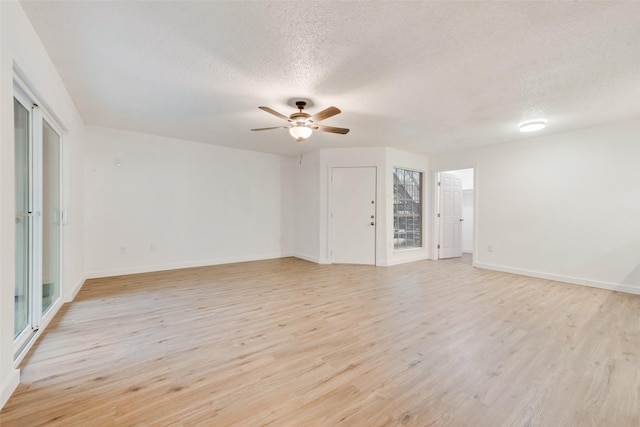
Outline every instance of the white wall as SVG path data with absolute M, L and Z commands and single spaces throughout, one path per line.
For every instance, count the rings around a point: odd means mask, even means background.
M 386 216 L 384 178 L 384 164 L 385 148 L 341 148 L 337 149 L 328 149 L 320 150 L 320 206 L 320 222 L 319 227 L 320 237 L 320 263 L 331 263 L 330 252 L 331 248 L 330 209 L 331 187 L 331 172 L 334 167 L 376 167 L 377 173 L 377 199 L 376 216 L 377 220 L 376 235 L 376 265 L 384 260 L 385 235 L 384 227 L 379 226 L 384 224 Z
M 450 173 L 457 175 L 462 181 L 462 186 L 463 190 L 474 190 L 474 171 L 471 167 L 467 169 L 463 169 L 450 171 L 445 172 Z
M 149 271 L 289 256 L 293 253 L 291 204 L 293 191 L 292 173 L 293 159 L 284 157 L 156 136 L 102 128 L 91 127 L 86 130 L 88 135 L 85 162 L 85 202 L 86 222 L 85 245 L 87 249 L 85 269 L 89 278 Z
M 83 242 L 82 182 L 80 178 L 83 135 L 83 124 L 68 93 L 46 51 L 19 4 L 13 1 L 0 1 L 0 202 L 0 399 L 0 407 L 4 404 L 17 384 L 19 375 L 14 366 L 13 357 L 14 351 L 13 336 L 15 257 L 14 252 L 15 228 L 14 160 L 13 109 L 13 81 L 14 69 L 19 70 L 40 102 L 42 107 L 56 115 L 61 125 L 65 127 L 63 135 L 63 207 L 69 214 L 68 224 L 63 227 L 63 265 L 62 296 L 65 301 L 69 301 L 83 282 Z
M 294 241 L 294 255 L 299 258 L 318 263 L 321 261 L 320 248 L 320 218 L 321 214 L 320 205 L 320 154 L 317 150 L 303 155 L 294 161 Z
M 428 258 L 429 251 L 426 242 L 430 232 L 428 207 L 425 203 L 424 220 L 425 248 L 398 251 L 393 249 L 393 167 L 403 167 L 425 172 L 424 192 L 425 202 L 430 201 L 430 176 L 426 173 L 429 160 L 425 157 L 389 148 L 357 148 L 325 149 L 305 154 L 301 162 L 297 158 L 295 168 L 295 256 L 319 263 L 330 263 L 331 239 L 330 226 L 331 170 L 336 167 L 375 167 L 377 171 L 376 246 L 376 264 L 382 266 L 395 264 Z
M 476 225 L 477 249 L 475 261 L 478 266 L 612 289 L 640 293 L 640 166 L 640 118 L 578 131 L 546 136 L 459 153 L 452 153 L 431 158 L 431 167 L 435 172 L 476 166 Z
M 467 190 L 463 190 L 462 195 L 462 218 L 464 219 L 461 230 L 462 238 L 462 251 L 465 253 L 473 253 L 473 234 L 474 212 L 474 189 L 469 189 Z

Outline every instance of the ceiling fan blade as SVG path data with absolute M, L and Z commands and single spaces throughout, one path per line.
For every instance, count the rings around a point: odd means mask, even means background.
M 314 122 L 317 122 L 328 118 L 338 114 L 342 111 L 336 107 L 332 106 L 331 106 L 311 116 L 312 117 L 308 118 Z
M 291 127 L 289 126 L 275 126 L 277 127 L 273 127 L 261 128 L 251 129 L 251 131 L 260 131 L 269 130 L 285 128 L 285 129 Z
M 313 128 L 312 129 L 320 131 L 334 133 L 343 134 L 347 134 L 350 130 L 351 129 L 335 127 L 319 125 L 315 125 L 311 127 Z
M 286 116 L 268 107 L 264 106 L 259 106 L 258 108 L 264 111 L 274 115 L 280 118 L 285 120 L 290 121 L 289 117 Z

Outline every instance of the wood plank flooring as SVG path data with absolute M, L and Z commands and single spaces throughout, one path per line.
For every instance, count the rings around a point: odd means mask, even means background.
M 1 426 L 335 426 L 640 426 L 640 297 L 632 295 L 477 269 L 459 260 L 425 261 L 390 267 L 319 265 L 292 258 L 89 280 L 73 303 L 65 305 L 22 365 L 22 383 L 0 414 Z

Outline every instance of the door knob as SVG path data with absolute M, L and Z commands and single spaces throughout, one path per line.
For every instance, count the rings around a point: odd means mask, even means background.
M 461 221 L 461 222 L 465 220 L 461 218 L 461 219 L 458 220 Z

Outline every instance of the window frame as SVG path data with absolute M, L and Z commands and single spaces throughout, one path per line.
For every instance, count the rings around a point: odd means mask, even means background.
M 424 190 L 425 172 L 420 170 L 404 167 L 394 166 L 392 171 L 393 187 L 393 251 L 400 251 L 420 249 L 425 247 L 424 218 Z M 419 197 L 417 201 L 419 212 L 415 213 L 407 213 L 405 208 L 402 214 L 399 214 L 398 207 L 401 203 L 416 203 L 415 196 Z M 418 174 L 418 183 L 411 185 L 412 191 L 406 191 L 406 172 L 413 174 Z M 408 232 L 406 228 L 408 219 L 412 220 L 412 231 L 413 237 L 400 242 L 402 231 L 404 231 L 404 236 L 407 236 Z M 407 193 L 404 197 L 398 197 L 398 185 L 402 185 Z M 402 183 L 398 182 L 400 170 L 403 172 Z M 400 228 L 399 223 L 404 219 L 405 228 Z M 411 241 L 411 244 L 400 244 Z M 414 237 L 417 229 L 418 237 Z

